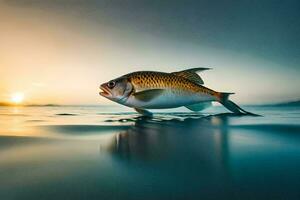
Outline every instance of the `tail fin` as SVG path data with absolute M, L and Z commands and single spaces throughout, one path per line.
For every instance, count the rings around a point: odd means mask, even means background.
M 230 100 L 229 99 L 229 95 L 234 94 L 235 93 L 219 93 L 218 98 L 219 96 L 219 102 L 225 107 L 229 110 L 233 112 L 234 113 L 239 114 L 243 114 L 256 115 L 256 114 L 249 112 L 243 109 L 236 104 Z

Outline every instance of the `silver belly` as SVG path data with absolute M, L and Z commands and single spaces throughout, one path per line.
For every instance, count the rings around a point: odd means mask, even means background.
M 132 95 L 123 104 L 127 106 L 137 108 L 151 109 L 155 109 L 174 108 L 189 105 L 201 102 L 214 101 L 216 97 L 207 94 L 197 93 L 185 92 L 169 90 L 167 90 L 160 95 L 148 101 L 141 101 L 137 99 Z

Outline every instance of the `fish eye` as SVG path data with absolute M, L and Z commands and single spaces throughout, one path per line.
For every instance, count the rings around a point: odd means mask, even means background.
M 114 81 L 109 81 L 107 84 L 107 85 L 110 89 L 114 88 L 114 87 L 116 84 L 116 82 Z

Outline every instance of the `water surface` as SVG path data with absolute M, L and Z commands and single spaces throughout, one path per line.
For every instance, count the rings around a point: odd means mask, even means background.
M 215 107 L 203 113 L 192 113 L 183 109 L 171 110 L 156 113 L 153 118 L 142 117 L 131 110 L 120 106 L 63 106 L 58 107 L 0 107 L 0 199 L 156 199 L 300 199 L 300 107 L 246 107 L 250 111 L 262 114 L 262 117 L 238 116 L 229 113 L 221 107 Z

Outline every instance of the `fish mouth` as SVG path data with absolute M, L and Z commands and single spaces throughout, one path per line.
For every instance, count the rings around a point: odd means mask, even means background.
M 100 90 L 103 90 L 99 92 L 100 95 L 106 97 L 110 96 L 111 95 L 110 90 L 105 86 L 107 85 L 104 84 L 100 85 Z

